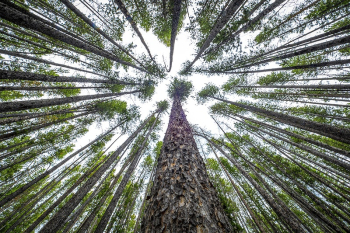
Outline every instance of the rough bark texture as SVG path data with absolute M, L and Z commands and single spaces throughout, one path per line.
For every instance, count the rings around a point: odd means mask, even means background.
M 205 232 L 209 233 L 214 232 L 234 232 L 216 194 L 216 190 L 210 182 L 206 170 L 205 165 L 200 155 L 192 134 L 192 132 L 182 108 L 179 98 L 175 97 L 170 117 L 168 128 L 164 138 L 163 145 L 156 170 L 153 187 L 151 191 L 149 203 L 144 216 L 141 227 L 141 232 Z

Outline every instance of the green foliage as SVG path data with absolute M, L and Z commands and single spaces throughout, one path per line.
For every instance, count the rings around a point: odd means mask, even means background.
M 105 120 L 112 119 L 114 118 L 116 114 L 122 115 L 126 115 L 127 113 L 127 104 L 125 101 L 115 100 L 111 100 L 107 101 L 99 102 L 95 104 L 95 109 L 99 112 L 97 113 L 101 116 L 101 120 Z
M 174 78 L 172 82 L 172 83 L 169 84 L 168 89 L 168 95 L 172 98 L 178 98 L 182 101 L 186 101 L 192 91 L 193 87 L 192 83 L 183 79 Z
M 169 108 L 169 104 L 168 101 L 165 100 L 157 102 L 157 109 L 159 109 L 159 111 L 163 112 L 167 110 Z
M 219 91 L 219 89 L 218 87 L 214 85 L 209 83 L 210 84 L 206 84 L 206 85 L 201 91 L 197 93 L 197 101 L 202 102 L 206 102 L 204 101 L 208 100 L 208 97 L 213 97 L 217 95 Z

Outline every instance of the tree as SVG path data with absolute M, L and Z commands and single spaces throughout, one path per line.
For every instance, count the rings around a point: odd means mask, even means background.
M 190 82 L 178 79 L 175 79 L 170 85 L 168 91 L 169 95 L 173 98 L 173 103 L 168 128 L 163 143 L 155 175 L 154 184 L 151 191 L 149 203 L 146 210 L 141 227 L 141 231 L 146 232 L 152 232 L 156 229 L 165 229 L 171 231 L 197 231 L 233 232 L 232 227 L 223 210 L 214 188 L 210 182 L 208 176 L 205 171 L 205 166 L 195 143 L 191 130 L 181 106 L 181 101 L 185 101 L 191 92 L 192 86 Z M 173 219 L 174 214 L 181 217 Z M 174 187 L 169 189 L 166 187 Z

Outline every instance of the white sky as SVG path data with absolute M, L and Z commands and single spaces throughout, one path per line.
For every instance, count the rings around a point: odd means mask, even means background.
M 151 111 L 154 111 L 156 102 L 166 99 L 170 105 L 168 112 L 170 113 L 172 102 L 167 93 L 167 86 L 171 81 L 173 77 L 181 77 L 177 74 L 180 70 L 182 65 L 185 61 L 193 59 L 196 51 L 196 48 L 190 39 L 189 33 L 181 30 L 176 39 L 173 63 L 172 69 L 170 73 L 167 73 L 167 79 L 162 81 L 156 88 L 153 96 L 150 101 L 140 102 L 136 96 L 125 96 L 120 99 L 125 99 L 130 104 L 135 104 L 140 107 L 141 119 L 145 119 L 149 115 Z M 201 74 L 194 74 L 185 78 L 193 83 L 194 89 L 191 95 L 183 106 L 185 113 L 190 124 L 196 124 L 215 133 L 219 133 L 216 125 L 209 115 L 209 111 L 208 107 L 213 103 L 208 102 L 204 105 L 198 104 L 195 98 L 197 92 L 199 91 L 209 82 L 220 85 L 227 81 L 229 76 L 225 75 L 208 77 Z M 155 56 L 158 63 L 163 65 L 163 55 L 167 66 L 169 66 L 169 58 L 170 48 L 163 45 L 151 31 L 147 32 L 139 28 L 151 52 L 152 56 Z M 92 125 L 88 133 L 83 137 L 77 141 L 76 148 L 77 149 L 92 140 L 103 131 L 107 130 L 110 124 L 106 122 L 101 125 L 96 127 L 96 124 Z M 132 31 L 129 25 L 124 35 L 123 41 L 134 41 L 132 42 L 138 46 L 134 49 L 135 53 L 146 52 L 146 50 L 136 35 L 132 35 Z M 160 136 L 159 140 L 163 140 L 164 135 L 168 124 L 169 114 L 164 114 L 161 119 L 163 124 L 162 130 L 158 132 Z M 115 150 L 118 146 L 121 143 L 128 137 L 125 135 L 118 140 L 111 148 L 111 150 Z M 108 143 L 112 143 L 117 138 L 118 134 L 116 134 L 114 138 Z M 195 64 L 200 64 L 200 60 Z

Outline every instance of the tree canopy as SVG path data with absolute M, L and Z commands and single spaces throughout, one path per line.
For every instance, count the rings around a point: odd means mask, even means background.
M 179 220 L 196 226 L 199 233 L 204 229 L 203 216 L 213 215 L 221 229 L 232 232 L 350 232 L 350 0 L 344 0 L 190 0 L 0 0 L 0 232 L 145 232 L 149 229 L 158 229 L 161 224 L 151 214 L 169 214 L 171 208 L 156 198 L 159 193 L 167 198 L 174 193 L 178 196 L 170 202 L 179 209 L 187 205 L 210 206 L 211 213 L 200 213 L 196 216 L 172 216 Z M 179 54 L 184 44 L 192 46 L 191 55 Z M 194 203 L 192 198 L 201 198 L 207 203 Z M 187 232 L 180 228 L 162 231 Z M 180 195 L 184 189 L 194 192 Z M 168 109 L 172 102 L 172 107 L 169 120 Z M 168 186 L 160 181 L 170 181 Z M 164 128 L 168 121 L 168 132 Z

